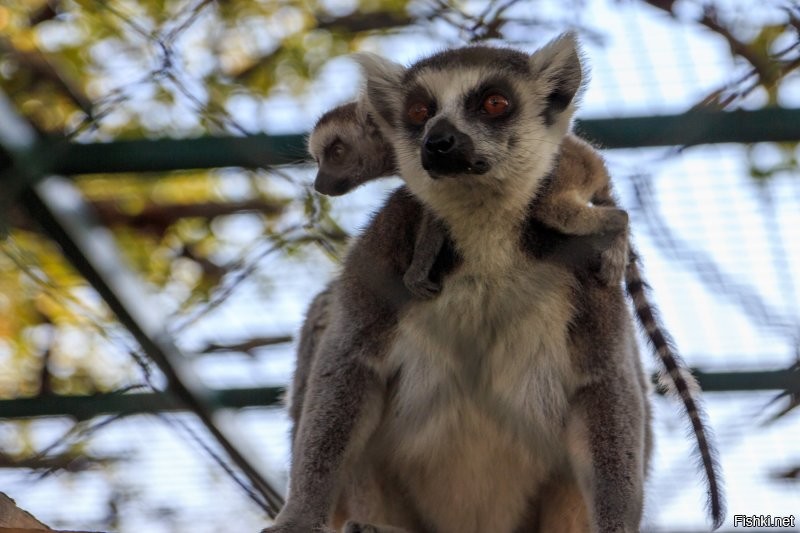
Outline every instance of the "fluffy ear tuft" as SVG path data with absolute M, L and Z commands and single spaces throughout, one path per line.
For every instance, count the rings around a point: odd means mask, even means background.
M 372 53 L 360 52 L 351 56 L 360 66 L 364 76 L 364 85 L 359 100 L 360 104 L 365 104 L 366 109 L 384 125 L 394 125 L 395 121 L 396 110 L 399 105 L 399 95 L 401 88 L 401 83 L 406 70 L 402 65 Z
M 550 125 L 559 119 L 566 110 L 570 111 L 567 116 L 571 115 L 577 95 L 581 88 L 586 76 L 581 60 L 581 54 L 580 47 L 574 32 L 568 32 L 559 36 L 531 55 L 530 59 L 531 71 L 544 88 L 546 100 L 545 120 Z

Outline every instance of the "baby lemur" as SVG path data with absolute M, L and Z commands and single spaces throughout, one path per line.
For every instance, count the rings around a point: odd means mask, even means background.
M 646 379 L 640 365 L 630 317 L 621 288 L 582 269 L 549 259 L 576 237 L 564 235 L 534 218 L 559 184 L 554 161 L 570 123 L 583 73 L 574 39 L 566 35 L 530 56 L 513 50 L 478 46 L 441 52 L 406 68 L 373 56 L 361 56 L 369 112 L 396 153 L 398 168 L 407 186 L 395 191 L 350 250 L 338 281 L 332 285 L 327 316 L 308 371 L 293 451 L 289 499 L 270 532 L 293 533 L 327 530 L 349 520 L 348 531 L 507 533 L 563 531 L 638 532 L 650 441 Z M 431 279 L 447 278 L 437 298 L 414 299 L 402 281 L 415 253 L 422 216 L 428 210 L 447 228 L 447 238 L 430 271 Z

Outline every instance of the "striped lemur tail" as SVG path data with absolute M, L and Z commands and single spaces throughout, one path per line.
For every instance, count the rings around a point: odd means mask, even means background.
M 699 463 L 703 470 L 708 484 L 708 495 L 707 506 L 713 522 L 714 529 L 718 529 L 724 520 L 725 505 L 719 464 L 716 449 L 712 441 L 713 436 L 706 422 L 706 416 L 698 397 L 700 388 L 696 381 L 675 349 L 674 344 L 660 320 L 657 309 L 647 297 L 647 292 L 650 288 L 644 279 L 640 270 L 640 259 L 628 235 L 627 240 L 628 251 L 625 266 L 624 278 L 626 291 L 633 304 L 636 317 L 653 350 L 663 365 L 659 380 L 660 384 L 669 391 L 677 394 L 682 401 L 696 440 Z M 594 198 L 594 204 L 617 207 L 617 201 L 609 182 Z
M 712 441 L 713 436 L 706 422 L 706 416 L 697 396 L 701 390 L 694 377 L 688 370 L 682 358 L 677 354 L 672 340 L 665 330 L 659 318 L 657 308 L 648 300 L 646 292 L 650 287 L 643 279 L 639 266 L 639 257 L 629 241 L 629 257 L 625 272 L 625 284 L 627 292 L 632 301 L 637 319 L 644 331 L 653 350 L 658 356 L 664 368 L 659 379 L 660 383 L 670 391 L 678 394 L 683 403 L 697 443 L 697 452 L 708 483 L 708 497 L 707 504 L 713 523 L 714 530 L 720 527 L 724 519 L 725 507 L 721 478 L 716 449 Z

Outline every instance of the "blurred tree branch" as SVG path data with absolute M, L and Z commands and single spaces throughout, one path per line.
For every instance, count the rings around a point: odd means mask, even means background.
M 274 200 L 260 199 L 247 200 L 231 202 L 202 202 L 187 204 L 159 204 L 151 203 L 139 209 L 134 213 L 125 213 L 117 201 L 92 201 L 91 205 L 102 223 L 108 226 L 122 225 L 155 232 L 161 235 L 170 226 L 181 219 L 188 218 L 212 219 L 219 216 L 247 213 L 257 213 L 272 217 L 282 214 L 286 206 L 286 202 Z
M 61 0 L 48 0 L 29 14 L 28 21 L 31 27 L 35 26 L 41 23 L 54 19 L 61 11 Z
M 790 481 L 796 482 L 800 481 L 800 466 L 796 467 L 793 467 L 781 472 L 775 472 L 772 477 L 779 480 Z
M 23 468 L 38 471 L 53 471 L 60 470 L 74 473 L 86 471 L 96 467 L 109 465 L 124 460 L 123 457 L 93 455 L 80 448 L 72 451 L 46 456 L 13 457 L 0 451 L 0 468 L 7 468 L 12 469 Z
M 795 388 L 790 388 L 782 392 L 770 401 L 765 407 L 765 409 L 771 405 L 782 400 L 786 400 L 778 412 L 770 416 L 764 423 L 764 425 L 770 424 L 787 415 L 800 405 L 800 360 L 787 369 L 795 376 Z
M 18 63 L 21 71 L 31 76 L 30 85 L 46 83 L 51 85 L 56 91 L 66 96 L 81 110 L 89 117 L 93 117 L 94 107 L 92 101 L 84 92 L 79 81 L 68 75 L 65 71 L 39 51 L 22 51 L 17 49 L 9 39 L 0 36 L 0 57 L 5 56 L 12 59 Z
M 229 202 L 203 202 L 183 204 L 163 204 L 149 203 L 142 207 L 138 207 L 131 212 L 126 212 L 121 202 L 114 200 L 94 200 L 88 202 L 98 218 L 105 225 L 111 227 L 125 226 L 161 235 L 171 226 L 182 219 L 197 218 L 209 220 L 221 216 L 249 213 L 258 213 L 272 218 L 284 213 L 287 203 L 281 200 L 257 199 Z M 11 225 L 18 228 L 36 231 L 35 226 L 17 209 L 8 214 Z
M 725 108 L 736 100 L 751 93 L 755 88 L 761 86 L 770 89 L 778 82 L 800 66 L 800 58 L 784 59 L 787 53 L 800 47 L 800 17 L 793 9 L 785 9 L 787 20 L 780 25 L 784 31 L 793 31 L 796 35 L 795 42 L 785 49 L 773 54 L 769 54 L 769 47 L 760 42 L 761 35 L 749 44 L 736 37 L 731 29 L 721 21 L 718 7 L 712 3 L 702 5 L 702 14 L 695 22 L 701 25 L 725 39 L 732 53 L 746 60 L 753 68 L 732 85 L 744 85 L 750 78 L 756 78 L 751 84 L 743 88 L 739 87 L 732 91 L 722 88 L 714 91 L 700 102 L 697 107 L 713 106 L 719 108 Z M 675 8 L 677 0 L 641 0 L 677 19 Z M 775 32 L 777 36 L 782 32 Z
M 351 34 L 380 30 L 384 30 L 402 27 L 406 27 L 414 23 L 414 19 L 405 13 L 395 10 L 385 10 L 383 11 L 376 11 L 364 12 L 356 11 L 348 15 L 339 17 L 322 17 L 317 19 L 317 29 L 345 32 Z
M 227 343 L 210 342 L 198 351 L 198 353 L 209 354 L 223 352 L 240 352 L 245 353 L 251 357 L 255 356 L 255 349 L 290 342 L 294 339 L 292 335 L 281 335 L 279 336 L 267 336 L 255 337 L 244 341 L 232 343 Z

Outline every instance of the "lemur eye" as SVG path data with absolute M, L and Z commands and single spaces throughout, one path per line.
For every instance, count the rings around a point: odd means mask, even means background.
M 335 162 L 340 160 L 344 157 L 346 149 L 344 145 L 339 139 L 331 145 L 327 151 L 327 155 Z
M 482 108 L 484 112 L 493 117 L 498 116 L 503 113 L 509 108 L 510 104 L 507 98 L 500 94 L 494 93 L 485 98 L 482 104 Z
M 417 125 L 421 125 L 426 122 L 430 115 L 429 107 L 426 104 L 419 102 L 410 105 L 407 111 L 408 117 L 412 124 Z

